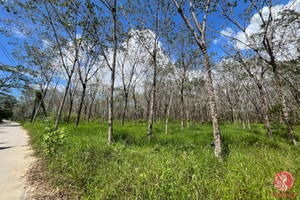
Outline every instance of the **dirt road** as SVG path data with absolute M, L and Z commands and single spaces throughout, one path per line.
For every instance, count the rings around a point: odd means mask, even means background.
M 34 160 L 34 158 L 30 156 L 32 152 L 28 142 L 28 134 L 24 131 L 20 125 L 14 122 L 4 121 L 5 122 L 0 124 L 0 200 L 19 200 L 28 199 L 30 194 L 30 187 L 26 184 L 26 180 L 25 175 L 28 170 L 30 165 Z

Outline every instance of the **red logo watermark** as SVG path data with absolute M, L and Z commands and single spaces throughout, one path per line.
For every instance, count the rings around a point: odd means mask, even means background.
M 293 177 L 290 173 L 285 171 L 280 171 L 282 172 L 277 173 L 274 179 L 274 183 L 276 188 L 281 191 L 286 191 L 290 190 L 293 186 L 294 182 L 294 178 Z

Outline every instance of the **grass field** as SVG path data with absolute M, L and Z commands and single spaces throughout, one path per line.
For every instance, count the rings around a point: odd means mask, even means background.
M 111 146 L 107 144 L 107 122 L 104 126 L 99 122 L 93 122 L 88 125 L 82 122 L 76 129 L 73 124 L 61 124 L 59 133 L 50 130 L 52 123 L 48 122 L 25 123 L 24 128 L 30 131 L 32 143 L 38 157 L 42 158 L 46 172 L 41 178 L 51 183 L 52 187 L 67 195 L 69 199 L 204 199 L 276 199 L 270 194 L 281 193 L 291 193 L 300 196 L 300 152 L 299 147 L 293 147 L 287 138 L 286 130 L 279 125 L 272 124 L 274 139 L 268 139 L 263 124 L 252 124 L 251 130 L 244 129 L 236 124 L 221 124 L 221 131 L 223 144 L 224 160 L 219 162 L 214 156 L 214 149 L 210 145 L 213 140 L 212 126 L 208 123 L 182 130 L 180 128 L 180 122 L 170 120 L 169 129 L 169 134 L 164 134 L 164 121 L 154 123 L 153 137 L 150 143 L 146 138 L 147 128 L 146 123 L 139 123 L 135 126 L 130 120 L 122 127 L 120 121 L 115 121 L 114 132 L 114 142 Z M 287 171 L 291 173 L 295 180 L 293 188 L 287 192 L 282 192 L 276 189 L 273 183 L 275 175 L 281 171 Z M 299 144 L 300 132 L 300 126 L 295 126 L 295 133 Z

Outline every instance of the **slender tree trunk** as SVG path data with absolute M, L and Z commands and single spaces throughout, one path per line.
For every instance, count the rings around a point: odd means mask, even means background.
M 149 141 L 151 140 L 152 132 L 153 121 L 155 109 L 155 103 L 156 85 L 156 79 L 157 69 L 156 52 L 156 48 L 154 47 L 153 64 L 153 77 L 152 90 L 151 103 L 150 107 L 149 122 L 147 136 Z
M 88 116 L 87 123 L 89 123 L 92 111 L 92 109 L 94 102 L 95 98 L 94 97 L 91 99 L 91 103 L 89 109 Z
M 181 129 L 184 130 L 184 93 L 183 89 L 184 91 L 183 84 L 184 82 L 182 81 L 181 89 L 180 90 L 181 96 L 180 100 L 181 100 L 180 104 L 181 102 Z
M 249 115 L 247 121 L 248 127 L 249 131 L 251 128 L 251 123 L 249 117 Z
M 33 116 L 32 123 L 35 123 L 37 116 L 41 107 L 42 107 L 44 115 L 44 117 L 47 117 L 47 113 L 45 108 L 43 98 L 44 100 L 44 94 L 39 101 L 39 103 L 36 110 L 35 111 L 34 118 Z
M 37 116 L 39 112 L 40 108 L 42 104 L 41 100 L 40 100 L 34 114 L 34 116 L 32 120 L 32 123 L 35 123 Z
M 106 106 L 104 111 L 103 112 L 102 119 L 102 123 L 104 126 L 106 119 L 107 114 L 108 116 L 109 104 L 109 97 L 107 97 L 106 100 Z
M 83 84 L 83 89 L 80 101 L 79 106 L 77 113 L 77 117 L 76 119 L 75 126 L 76 128 L 79 124 L 81 112 L 85 96 L 86 90 L 86 83 Z
M 35 115 L 36 109 L 37 99 L 35 96 L 35 100 L 33 110 L 31 119 L 31 123 L 33 123 L 33 120 Z
M 122 126 L 124 126 L 126 114 L 127 113 L 128 101 L 128 93 L 125 93 L 125 98 L 124 107 L 122 115 Z
M 146 125 L 148 122 L 149 115 L 150 105 L 150 101 L 146 100 L 147 102 L 147 106 L 146 110 L 147 108 L 146 113 L 146 118 L 145 116 Z
M 45 117 L 47 117 L 47 114 L 46 109 L 44 103 L 44 95 L 41 101 L 41 106 L 43 110 L 44 116 Z
M 70 122 L 71 112 L 72 114 L 73 102 L 73 97 L 70 96 L 70 105 L 69 112 L 67 120 L 67 124 L 68 123 Z
M 289 137 L 293 144 L 297 146 L 297 144 L 293 129 L 291 124 L 287 107 L 285 99 L 282 91 L 279 74 L 278 75 L 277 67 L 276 63 L 272 63 L 273 71 L 275 78 L 277 89 L 278 94 L 282 105 L 282 109 L 283 119 L 287 127 L 289 133 Z
M 173 95 L 173 91 L 172 90 L 169 104 L 168 110 L 167 108 L 166 119 L 166 123 L 165 134 L 169 133 L 168 132 L 168 119 L 170 114 L 170 110 L 172 102 Z
M 102 125 L 106 124 L 105 123 L 106 114 L 104 110 L 102 116 Z
M 71 76 L 69 76 L 68 79 L 64 94 L 62 99 L 61 102 L 58 112 L 57 119 L 56 118 L 55 129 L 53 130 L 57 130 L 57 129 L 59 125 L 59 123 L 63 109 L 64 104 L 67 96 L 71 80 Z
M 47 108 L 48 113 L 50 113 L 52 111 L 52 107 L 54 107 L 50 104 L 52 104 L 53 96 L 54 96 L 54 92 L 52 92 L 51 95 Z M 58 82 L 58 80 L 55 85 L 54 90 L 51 91 L 56 91 L 57 86 Z
M 210 106 L 212 119 L 213 129 L 214 138 L 215 148 L 215 152 L 214 152 L 216 157 L 221 157 L 222 155 L 222 149 L 221 136 L 219 126 L 218 116 L 217 111 L 215 97 L 214 89 L 212 79 L 210 65 L 209 57 L 207 52 L 206 47 L 202 47 L 201 50 L 203 54 L 205 63 L 206 79 L 206 84 L 207 82 L 209 96 Z
M 189 122 L 190 122 L 189 112 L 188 107 L 188 101 L 186 100 L 187 105 L 186 106 L 186 110 L 185 108 L 186 112 L 187 124 L 187 128 L 190 128 Z
M 133 93 L 134 107 L 134 120 L 136 126 L 137 114 L 137 104 L 135 94 L 135 88 L 133 89 Z
M 117 37 L 116 32 L 117 26 L 116 21 L 117 23 L 116 8 L 116 0 L 114 0 L 114 5 L 112 10 L 113 20 L 113 41 L 114 45 L 113 54 L 113 59 L 111 73 L 111 82 L 110 87 L 109 106 L 109 119 L 108 138 L 108 144 L 110 144 L 112 142 L 113 138 L 113 107 L 114 109 L 113 100 L 114 89 L 115 73 L 116 62 L 117 50 Z
M 231 106 L 230 104 L 231 116 L 230 115 L 232 123 L 234 123 L 234 112 L 232 104 Z
M 268 136 L 268 137 L 272 138 L 272 134 L 271 127 L 269 120 L 269 116 L 268 116 L 266 104 L 264 92 L 262 86 L 260 82 L 258 85 L 260 96 L 261 109 L 262 109 L 261 113 L 263 114 L 265 120 Z

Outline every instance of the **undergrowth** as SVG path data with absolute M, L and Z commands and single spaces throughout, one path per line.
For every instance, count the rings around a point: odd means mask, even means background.
M 147 126 L 142 122 L 135 125 L 128 120 L 123 128 L 119 120 L 114 123 L 114 142 L 111 146 L 107 144 L 107 124 L 95 123 L 86 124 L 82 122 L 76 129 L 73 124 L 62 124 L 57 132 L 53 132 L 51 128 L 45 131 L 45 127 L 51 127 L 48 122 L 25 123 L 24 127 L 30 131 L 32 144 L 38 157 L 42 158 L 46 168 L 46 179 L 70 199 L 78 198 L 83 199 L 272 199 L 271 194 L 280 193 L 294 193 L 300 196 L 300 148 L 292 145 L 288 139 L 286 130 L 280 126 L 272 127 L 274 138 L 268 138 L 263 124 L 252 124 L 251 130 L 244 129 L 237 125 L 224 123 L 220 126 L 222 137 L 224 158 L 221 162 L 214 157 L 214 149 L 210 145 L 213 140 L 212 126 L 208 123 L 181 130 L 180 123 L 172 120 L 168 127 L 169 133 L 165 135 L 163 121 L 154 124 L 152 141 L 148 141 L 146 136 Z M 293 188 L 287 192 L 282 192 L 276 189 L 273 183 L 275 175 L 281 171 L 288 171 L 293 175 L 295 180 Z M 295 126 L 295 134 L 299 143 L 300 131 L 300 126 Z M 56 139 L 45 139 L 45 135 Z

